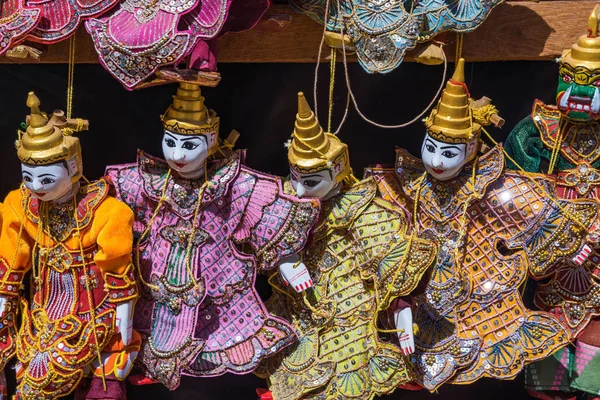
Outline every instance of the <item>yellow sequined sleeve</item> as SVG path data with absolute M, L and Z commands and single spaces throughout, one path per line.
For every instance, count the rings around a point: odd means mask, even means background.
M 9 193 L 6 198 L 2 210 L 2 227 L 0 233 L 0 295 L 6 295 L 17 296 L 24 274 L 31 268 L 31 249 L 34 242 L 29 236 L 24 226 L 20 226 L 28 221 L 23 217 L 22 204 L 22 194 L 20 190 L 16 190 Z
M 433 242 L 415 237 L 408 236 L 406 232 L 407 228 L 406 215 L 402 210 L 381 199 L 375 199 L 372 204 L 362 216 L 372 224 L 377 224 L 377 229 L 369 229 L 377 235 L 370 241 L 374 243 L 370 249 L 374 257 L 378 290 L 378 300 L 381 308 L 387 308 L 394 298 L 408 295 L 415 289 L 424 273 L 434 262 L 437 252 L 437 248 Z M 363 244 L 367 243 L 363 239 Z
M 134 216 L 132 211 L 122 202 L 112 197 L 107 197 L 96 210 L 91 229 L 92 238 L 95 238 L 99 250 L 95 256 L 96 265 L 105 273 L 105 286 L 109 293 L 109 301 L 114 302 L 128 301 L 136 297 L 137 293 L 131 258 L 133 239 L 133 226 Z

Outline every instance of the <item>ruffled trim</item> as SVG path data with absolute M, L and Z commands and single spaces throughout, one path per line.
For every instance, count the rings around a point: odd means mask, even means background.
M 373 200 L 377 193 L 377 187 L 375 181 L 371 178 L 367 178 L 353 185 L 347 190 L 334 197 L 328 201 L 323 202 L 323 212 L 327 217 L 327 224 L 330 229 L 342 229 L 347 228 L 353 224 L 356 219 L 361 213 Z
M 485 347 L 479 352 L 476 361 L 467 369 L 458 373 L 451 383 L 462 384 L 469 384 L 481 378 L 486 377 L 502 380 L 513 379 L 521 372 L 526 364 L 542 360 L 550 356 L 556 351 L 569 343 L 568 335 L 562 326 L 551 316 L 542 312 L 529 312 L 519 328 L 507 338 L 493 346 Z
M 64 396 L 72 392 L 78 385 L 83 375 L 83 370 L 97 356 L 94 347 L 104 348 L 114 334 L 115 310 L 109 310 L 97 315 L 95 321 L 83 321 L 71 315 L 51 322 L 43 309 L 37 309 L 30 311 L 27 303 L 24 300 L 21 309 L 24 310 L 22 326 L 16 339 L 18 360 L 23 364 L 24 368 L 17 390 L 24 398 L 40 398 L 40 393 L 44 393 L 43 398 L 55 398 Z
M 274 398 L 291 400 L 312 399 L 353 398 L 369 400 L 377 396 L 390 393 L 399 386 L 412 380 L 413 374 L 406 359 L 397 348 L 391 345 L 380 343 L 365 364 L 349 372 L 342 372 L 336 371 L 336 362 L 319 359 L 318 354 L 320 345 L 318 335 L 315 330 L 303 337 L 299 344 L 294 349 L 275 369 L 269 377 Z
M 186 375 L 208 377 L 221 375 L 228 372 L 239 374 L 249 373 L 255 370 L 262 360 L 277 353 L 292 343 L 296 340 L 296 336 L 290 326 L 276 318 L 268 317 L 265 321 L 263 326 L 253 335 L 250 338 L 231 347 L 214 352 L 204 350 L 197 359 L 182 372 Z
M 207 186 L 203 193 L 202 204 L 206 204 L 224 196 L 229 192 L 231 185 L 239 174 L 242 162 L 243 152 L 236 151 L 231 156 L 209 169 Z M 201 179 L 191 180 L 180 178 L 174 172 L 169 180 L 166 192 L 167 202 L 176 213 L 184 218 L 191 216 L 194 212 L 201 188 L 204 183 Z M 166 161 L 148 154 L 140 150 L 138 154 L 138 169 L 143 182 L 144 194 L 153 201 L 158 202 L 162 193 L 169 167 Z M 174 196 L 174 188 L 176 184 L 187 192 L 182 196 Z
M 429 206 L 422 211 L 431 215 L 434 220 L 442 222 L 454 217 L 456 213 L 460 211 L 468 198 L 480 199 L 484 196 L 489 185 L 496 181 L 502 173 L 504 168 L 504 158 L 501 146 L 496 146 L 476 159 L 476 175 L 474 187 L 471 181 L 473 163 L 467 163 L 457 178 L 447 181 L 439 181 L 428 174 L 421 160 L 411 155 L 405 149 L 397 149 L 396 168 L 396 173 L 403 191 L 414 202 L 420 190 L 420 202 Z
M 68 211 L 72 208 L 72 203 L 68 202 L 61 206 L 51 203 L 49 212 L 57 211 L 57 218 L 64 218 L 54 230 L 52 223 L 54 220 L 52 217 L 49 227 L 45 227 L 45 232 L 60 242 L 68 238 L 74 231 L 86 229 L 93 219 L 94 212 L 108 195 L 108 184 L 103 178 L 93 183 L 81 187 L 77 194 L 78 198 L 77 209 L 77 223 L 73 218 L 73 213 Z M 39 223 L 39 210 L 41 201 L 31 195 L 30 191 L 22 184 L 21 185 L 23 208 L 28 219 L 38 226 Z
M 24 0 L 15 0 L 17 10 L 4 18 L 0 18 L 0 55 L 2 55 L 8 50 L 12 48 L 26 39 L 28 34 L 38 25 L 41 15 L 41 10 L 37 7 L 26 6 Z
M 30 1 L 30 5 L 36 5 L 40 7 L 43 17 L 40 22 L 31 33 L 28 38 L 33 41 L 48 44 L 56 43 L 65 39 L 74 34 L 83 20 L 96 17 L 102 14 L 116 5 L 119 0 L 104 0 L 84 2 L 80 1 L 58 0 L 51 0 L 49 1 L 39 0 Z
M 589 164 L 593 164 L 600 159 L 600 146 L 596 142 L 596 146 L 590 154 L 580 154 L 573 149 L 573 144 L 577 143 L 578 139 L 578 131 L 581 129 L 584 133 L 593 132 L 600 132 L 600 123 L 596 121 L 578 122 L 567 120 L 563 127 L 563 136 L 561 140 L 560 154 L 570 163 L 576 165 L 585 162 Z M 561 120 L 563 115 L 556 106 L 547 105 L 537 99 L 532 106 L 531 119 L 539 132 L 541 140 L 548 149 L 552 150 L 556 144 L 558 137 L 561 132 Z

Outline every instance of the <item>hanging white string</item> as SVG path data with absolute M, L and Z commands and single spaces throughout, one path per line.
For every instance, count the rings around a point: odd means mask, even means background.
M 317 95 L 318 79 L 318 73 L 320 65 L 321 57 L 323 46 L 325 39 L 325 35 L 327 31 L 328 17 L 329 17 L 330 1 L 332 0 L 327 0 L 325 10 L 323 29 L 323 34 L 319 46 L 317 58 L 317 62 L 315 67 L 314 84 L 314 90 L 313 94 L 314 96 L 313 100 L 314 104 L 314 112 L 317 120 L 320 120 L 318 114 L 319 114 L 318 107 Z
M 368 123 L 377 127 L 388 129 L 396 129 L 408 126 L 421 119 L 434 104 L 443 89 L 447 74 L 447 59 L 443 47 L 443 43 L 440 43 L 443 58 L 444 66 L 441 82 L 435 95 L 425 109 L 415 117 L 409 121 L 401 124 L 393 125 L 387 125 L 381 124 L 370 119 L 361 111 L 351 87 L 348 69 L 344 25 L 340 23 L 340 29 L 342 48 L 345 80 L 348 93 L 347 101 L 343 117 L 334 134 L 338 134 L 346 120 L 348 112 L 350 99 L 352 99 L 353 105 L 360 117 Z M 315 70 L 314 87 L 314 96 L 315 112 L 318 118 L 317 90 L 318 86 L 318 74 L 323 46 L 325 39 L 325 34 L 327 30 L 327 25 L 329 17 L 329 12 L 331 0 L 327 0 L 325 10 L 323 34 L 320 43 Z M 337 7 L 337 16 L 341 15 L 341 7 L 338 0 L 336 1 Z

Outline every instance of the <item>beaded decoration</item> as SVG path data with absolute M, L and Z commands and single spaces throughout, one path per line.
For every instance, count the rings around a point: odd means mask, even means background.
M 558 82 L 556 94 L 556 105 L 548 105 L 538 100 L 534 102 L 531 114 L 518 123 L 506 139 L 506 147 L 514 167 L 535 173 L 546 173 L 555 180 L 555 187 L 559 197 L 565 199 L 600 199 L 600 91 L 599 85 L 600 57 L 600 37 L 598 29 L 600 20 L 600 6 L 595 6 L 588 19 L 587 26 L 581 28 L 581 35 L 569 49 L 564 50 L 559 60 Z M 575 397 L 574 391 L 582 391 L 594 395 L 600 392 L 599 366 L 598 360 L 600 321 L 600 257 L 598 228 L 600 221 L 596 222 L 589 235 L 590 245 L 583 256 L 572 260 L 565 260 L 546 281 L 535 285 L 534 303 L 537 307 L 554 315 L 567 329 L 572 343 L 549 358 L 528 366 L 525 375 L 525 386 L 538 397 L 545 396 L 541 391 L 560 391 L 559 397 Z
M 81 23 L 88 19 L 97 17 L 105 13 L 117 4 L 118 0 L 37 0 L 33 1 L 27 1 L 28 6 L 36 6 L 40 11 L 40 18 L 39 22 L 29 34 L 27 39 L 36 42 L 47 44 L 52 44 L 66 39 L 75 34 Z
M 252 27 L 260 18 L 269 5 L 269 0 L 253 0 L 242 7 L 241 0 L 236 0 L 232 5 L 232 0 L 160 0 L 156 1 L 136 0 L 125 0 L 117 6 L 116 10 L 108 16 L 86 22 L 86 28 L 92 37 L 102 65 L 130 91 L 156 73 L 158 69 L 179 64 L 192 53 L 194 68 L 204 71 L 216 71 L 214 55 L 207 42 L 217 37 L 227 30 L 243 30 Z M 227 25 L 228 19 L 233 14 L 237 20 Z
M 139 152 L 138 163 L 108 167 L 107 173 L 115 187 L 117 195 L 131 207 L 136 215 L 134 229 L 137 236 L 148 230 L 147 238 L 141 243 L 140 272 L 145 285 L 135 313 L 134 327 L 146 335 L 140 356 L 147 376 L 158 380 L 170 389 L 178 387 L 180 375 L 213 376 L 228 372 L 251 373 L 262 359 L 275 354 L 295 340 L 293 329 L 287 322 L 268 313 L 254 287 L 257 269 L 272 269 L 283 258 L 299 251 L 307 240 L 308 232 L 319 213 L 316 200 L 298 200 L 283 193 L 279 179 L 247 169 L 242 162 L 243 153 L 236 152 L 208 171 L 206 181 L 201 178 L 188 180 L 171 173 L 166 161 Z M 185 258 L 191 259 L 190 268 L 186 267 Z M 202 290 L 191 283 L 202 282 Z M 196 226 L 196 234 L 192 235 L 192 226 Z
M 6 246 L 0 259 L 0 292 L 15 297 L 26 270 L 20 266 L 26 256 L 32 271 L 32 294 L 30 302 L 22 300 L 22 324 L 16 339 L 16 353 L 21 365 L 17 394 L 20 399 L 52 399 L 70 394 L 83 378 L 85 368 L 100 357 L 100 353 L 115 335 L 116 305 L 136 299 L 137 292 L 132 266 L 125 267 L 123 273 L 112 273 L 105 270 L 107 263 L 115 262 L 114 257 L 128 258 L 129 253 L 115 255 L 111 246 L 102 239 L 96 240 L 99 234 L 111 235 L 103 229 L 111 229 L 105 224 L 101 227 L 93 221 L 104 217 L 112 211 L 126 217 L 130 212 L 125 206 L 107 195 L 108 185 L 102 180 L 81 187 L 71 203 L 57 204 L 37 201 L 24 187 L 9 194 L 6 203 L 10 205 L 10 214 L 4 216 L 17 231 L 2 231 L 15 241 L 3 242 Z M 133 359 L 139 350 L 139 343 L 118 354 L 122 360 Z M 9 261 L 3 256 L 15 252 L 19 265 Z M 120 372 L 123 380 L 132 366 Z M 95 261 L 102 251 L 102 262 Z
M 422 162 L 401 149 L 397 151 L 396 169 L 372 169 L 368 172 L 376 178 L 383 198 L 413 211 L 419 236 L 434 240 L 440 248 L 437 262 L 424 293 L 415 298 L 418 332 L 415 337 L 416 351 L 413 357 L 417 371 L 417 382 L 432 391 L 444 383 L 471 383 L 481 378 L 512 379 L 529 363 L 545 358 L 569 342 L 569 334 L 551 314 L 530 311 L 524 306 L 519 290 L 528 274 L 538 279 L 551 275 L 557 266 L 577 253 L 582 246 L 589 227 L 597 217 L 597 204 L 586 200 L 556 201 L 551 182 L 540 176 L 504 172 L 502 148 L 495 147 L 466 167 L 456 179 L 439 181 L 426 174 Z
M 410 293 L 417 285 L 425 271 L 433 264 L 437 250 L 432 242 L 406 236 L 407 226 L 404 213 L 383 200 L 375 198 L 377 190 L 374 179 L 367 179 L 350 186 L 345 185 L 340 194 L 323 202 L 323 220 L 315 230 L 313 243 L 302 252 L 303 261 L 313 277 L 314 287 L 306 296 L 300 295 L 280 284 L 267 305 L 270 310 L 293 322 L 301 341 L 285 354 L 268 360 L 259 372 L 268 377 L 274 398 L 294 400 L 304 398 L 308 394 L 321 399 L 351 398 L 372 399 L 376 396 L 391 392 L 414 378 L 408 359 L 397 346 L 382 341 L 379 337 L 377 325 L 378 312 L 388 307 L 390 299 Z
M 0 55 L 2 55 L 8 50 L 25 40 L 30 33 L 40 22 L 41 12 L 40 8 L 32 5 L 26 5 L 25 0 L 5 0 L 0 3 Z
M 503 0 L 477 0 L 473 1 L 455 0 L 420 0 L 410 4 L 411 8 L 406 8 L 407 3 L 397 0 L 388 0 L 376 2 L 364 0 L 291 0 L 291 5 L 299 11 L 307 14 L 321 24 L 326 24 L 327 31 L 342 34 L 349 39 L 361 65 L 368 73 L 385 73 L 390 72 L 400 65 L 407 51 L 412 49 L 419 43 L 424 42 L 445 31 L 470 32 L 477 28 L 487 17 L 493 8 Z M 349 51 L 351 46 L 347 45 Z

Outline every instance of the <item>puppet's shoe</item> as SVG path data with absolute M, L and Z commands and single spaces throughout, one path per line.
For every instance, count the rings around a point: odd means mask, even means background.
M 399 389 L 413 391 L 418 391 L 423 389 L 423 387 L 417 383 L 415 382 L 409 382 L 398 386 Z
M 577 395 L 573 393 L 569 393 L 557 391 L 539 391 L 528 389 L 527 391 L 530 396 L 542 400 L 577 400 Z
M 137 374 L 135 375 L 131 375 L 129 378 L 129 382 L 134 385 L 139 386 L 145 385 L 156 384 L 160 382 L 157 380 L 152 379 L 142 374 Z
M 273 400 L 272 392 L 267 389 L 259 388 L 255 390 L 257 391 L 256 392 L 258 397 L 258 400 Z

